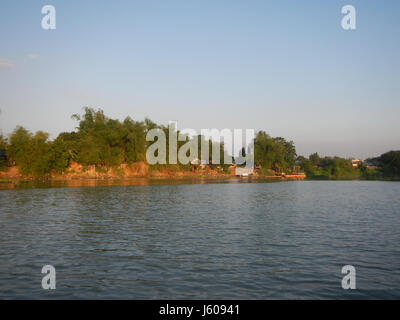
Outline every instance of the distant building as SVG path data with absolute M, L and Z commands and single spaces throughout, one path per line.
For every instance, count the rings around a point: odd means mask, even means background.
M 354 168 L 356 168 L 365 161 L 358 159 L 353 159 L 352 158 L 351 163 Z
M 368 169 L 377 169 L 379 165 L 380 164 L 376 161 L 364 161 L 364 163 Z
M 245 168 L 240 167 L 236 167 L 235 171 L 235 175 L 238 176 L 242 177 L 246 177 L 253 174 L 253 170 L 252 168 L 248 168 L 244 167 Z

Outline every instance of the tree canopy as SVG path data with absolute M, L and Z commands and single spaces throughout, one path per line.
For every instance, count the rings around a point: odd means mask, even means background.
M 296 150 L 293 141 L 287 141 L 283 138 L 279 137 L 273 138 L 263 131 L 259 131 L 256 135 L 254 142 L 254 153 L 255 163 L 265 168 L 272 169 L 279 171 L 281 170 L 285 170 L 294 166 L 296 159 Z
M 146 135 L 149 130 L 157 128 L 164 132 L 168 149 L 170 143 L 168 126 L 159 125 L 147 118 L 142 121 L 137 121 L 127 116 L 123 121 L 107 117 L 102 110 L 85 107 L 82 115 L 74 114 L 71 118 L 77 121 L 76 131 L 70 132 L 62 132 L 53 141 L 49 140 L 49 135 L 42 131 L 32 133 L 19 125 L 7 138 L 0 133 L 0 152 L 8 155 L 0 157 L 0 170 L 4 170 L 8 166 L 18 165 L 22 174 L 41 177 L 48 175 L 52 172 L 59 173 L 67 172 L 72 160 L 84 166 L 108 167 L 117 166 L 123 163 L 129 164 L 141 161 L 146 161 L 146 149 L 154 142 L 146 141 Z M 292 169 L 296 165 L 306 172 L 308 177 L 326 179 L 337 179 L 366 177 L 370 178 L 380 175 L 386 177 L 400 177 L 400 151 L 390 151 L 373 160 L 379 164 L 379 170 L 372 171 L 362 164 L 359 168 L 353 168 L 351 160 L 338 157 L 321 157 L 316 153 L 312 154 L 307 158 L 303 156 L 297 156 L 296 149 L 293 141 L 288 141 L 281 137 L 272 137 L 264 131 L 258 131 L 254 139 L 254 160 L 256 165 L 260 165 L 265 170 L 273 170 L 280 172 Z M 187 136 L 185 141 L 177 141 L 178 149 L 190 140 L 197 139 L 197 158 L 207 157 L 211 166 L 218 165 L 212 163 L 213 149 L 220 151 L 220 161 L 224 159 L 225 150 L 223 142 L 218 147 L 215 141 L 205 140 L 204 136 L 199 135 L 191 137 Z M 201 154 L 201 147 L 204 143 L 208 144 L 208 156 Z M 188 169 L 189 165 L 177 164 L 182 169 Z M 155 170 L 166 165 L 154 165 Z M 246 156 L 246 149 L 242 149 L 241 155 Z M 228 164 L 224 164 L 222 169 L 227 170 Z M 234 159 L 233 155 L 228 155 L 229 159 Z M 169 164 L 169 152 L 166 157 Z

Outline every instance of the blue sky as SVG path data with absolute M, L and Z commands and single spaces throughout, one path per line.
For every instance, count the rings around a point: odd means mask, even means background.
M 400 149 L 400 1 L 356 0 L 340 1 L 332 0 L 232 1 L 190 0 L 130 1 L 2 0 L 0 5 L 0 129 L 5 134 L 12 132 L 16 125 L 21 125 L 32 131 L 45 130 L 55 137 L 59 132 L 74 130 L 75 124 L 69 116 L 80 112 L 83 106 L 102 108 L 109 117 L 122 119 L 128 115 L 138 121 L 147 116 L 157 123 L 167 124 L 169 120 L 178 120 L 179 128 L 252 128 L 294 140 L 299 154 L 307 155 L 316 151 L 321 154 L 363 158 L 380 154 L 391 149 Z M 57 30 L 46 31 L 41 28 L 41 7 L 48 4 L 54 5 L 57 13 Z M 341 7 L 348 4 L 354 5 L 357 15 L 357 30 L 346 31 L 341 28 Z

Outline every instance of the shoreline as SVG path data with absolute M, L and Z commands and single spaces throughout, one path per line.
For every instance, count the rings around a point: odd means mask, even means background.
M 278 182 L 301 181 L 313 181 L 317 182 L 326 181 L 351 181 L 356 182 L 360 181 L 393 182 L 399 182 L 400 180 L 386 179 L 375 180 L 361 179 L 315 179 L 311 178 L 301 179 L 290 179 L 277 176 L 263 176 L 243 177 L 227 176 L 209 177 L 211 176 L 183 177 L 138 177 L 106 178 L 99 178 L 47 179 L 28 179 L 14 178 L 4 179 L 0 178 L 0 190 L 13 190 L 35 188 L 53 188 L 64 187 L 68 188 L 81 187 L 124 186 L 141 186 L 164 185 L 204 184 L 211 184 L 250 183 L 269 183 Z
M 22 174 L 18 166 L 9 167 L 6 171 L 0 171 L 0 182 L 39 181 L 47 182 L 62 181 L 116 181 L 138 179 L 165 180 L 180 180 L 185 179 L 200 180 L 249 179 L 298 180 L 306 179 L 306 175 L 277 175 L 272 171 L 265 173 L 255 170 L 250 176 L 242 176 L 236 175 L 234 168 L 229 168 L 226 172 L 219 168 L 211 168 L 199 169 L 194 167 L 190 168 L 183 168 L 178 166 L 160 167 L 152 167 L 144 162 L 138 162 L 130 164 L 123 164 L 113 167 L 108 167 L 84 166 L 73 161 L 64 173 L 55 173 L 54 171 L 47 175 L 38 177 Z
M 6 190 L 30 188 L 53 187 L 85 187 L 108 186 L 136 186 L 159 185 L 194 184 L 206 184 L 229 183 L 252 183 L 294 181 L 305 180 L 301 179 L 286 178 L 279 176 L 256 175 L 247 177 L 240 177 L 228 174 L 208 175 L 195 175 L 158 175 L 122 177 L 68 177 L 44 178 L 31 178 L 27 177 L 13 178 L 0 178 L 0 190 Z

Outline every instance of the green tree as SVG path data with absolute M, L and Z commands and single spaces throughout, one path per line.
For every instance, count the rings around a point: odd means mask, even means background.
M 9 155 L 13 163 L 19 166 L 21 173 L 27 175 L 40 176 L 44 176 L 50 173 L 52 166 L 52 159 L 51 144 L 48 140 L 49 135 L 42 131 L 38 131 L 34 136 L 24 128 L 19 126 L 14 131 L 10 136 Z
M 266 169 L 273 169 L 277 171 L 286 170 L 291 168 L 295 164 L 296 158 L 296 152 L 295 147 L 293 141 L 287 141 L 281 137 L 273 138 L 263 131 L 259 131 L 256 135 L 254 142 L 254 149 L 255 163 L 261 165 Z
M 320 155 L 319 157 L 318 153 L 314 153 L 310 155 L 309 158 L 309 159 L 313 165 L 317 165 L 320 164 L 321 160 Z
M 400 151 L 390 151 L 381 155 L 377 160 L 379 161 L 380 169 L 382 173 L 385 177 L 398 178 L 400 178 Z
M 69 152 L 68 145 L 63 139 L 62 136 L 59 135 L 53 142 L 51 146 L 52 148 L 51 152 L 52 154 L 52 167 L 55 171 L 57 173 L 63 173 L 69 167 L 71 159 L 71 153 Z
M 19 125 L 13 132 L 10 136 L 9 140 L 10 142 L 9 151 L 9 155 L 12 165 L 20 165 L 20 171 L 24 174 L 30 174 L 32 170 L 32 161 L 33 161 L 31 153 L 32 149 L 31 143 L 32 139 L 32 135 L 29 131 Z

